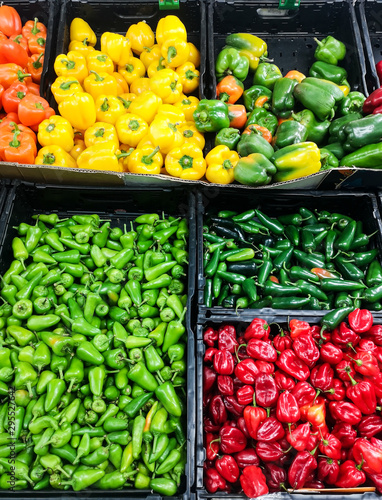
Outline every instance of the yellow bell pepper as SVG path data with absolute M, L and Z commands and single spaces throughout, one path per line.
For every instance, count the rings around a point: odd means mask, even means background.
M 114 125 L 118 118 L 126 113 L 126 110 L 122 101 L 122 100 L 117 97 L 110 95 L 101 95 L 95 100 L 96 112 L 96 117 L 97 121 L 102 122 L 108 123 Z
M 183 136 L 185 143 L 191 143 L 197 145 L 201 149 L 203 149 L 205 145 L 205 140 L 203 134 L 197 130 L 193 121 L 189 121 L 181 124 L 178 128 Z
M 84 86 L 85 92 L 89 93 L 95 101 L 100 95 L 107 94 L 117 96 L 118 92 L 117 83 L 115 79 L 112 75 L 103 72 L 99 74 L 92 70 L 89 75 L 85 78 L 84 82 Z
M 118 134 L 119 141 L 132 147 L 136 147 L 139 142 L 147 133 L 148 129 L 148 125 L 139 115 L 135 114 L 129 112 L 122 116 L 118 118 L 115 126 Z
M 74 145 L 72 149 L 69 153 L 75 161 L 78 157 L 86 148 L 85 143 L 83 139 L 75 134 L 74 137 Z
M 61 147 L 57 145 L 51 145 L 41 148 L 38 152 L 38 154 L 35 160 L 35 165 L 60 166 L 58 167 L 76 168 L 77 164 L 73 157 L 68 153 Z
M 227 146 L 219 145 L 212 149 L 205 158 L 207 165 L 206 177 L 209 182 L 221 184 L 231 184 L 234 180 L 234 169 L 240 158 L 236 151 L 231 151 Z
M 187 42 L 181 39 L 175 38 L 168 38 L 161 47 L 161 54 L 165 61 L 168 66 L 172 68 L 176 68 L 187 62 L 189 55 L 189 48 Z
M 38 141 L 42 147 L 56 145 L 61 146 L 66 152 L 70 152 L 74 145 L 74 132 L 71 124 L 64 118 L 58 115 L 54 115 L 49 118 L 41 122 L 38 127 Z
M 61 76 L 57 77 L 51 87 L 51 90 L 57 103 L 61 103 L 65 98 L 77 92 L 83 92 L 83 88 L 77 79 L 71 77 Z
M 350 91 L 350 87 L 347 85 L 339 85 L 339 87 L 343 92 L 345 96 L 346 97 L 349 93 Z
M 154 34 L 150 26 L 144 21 L 134 24 L 130 25 L 126 33 L 126 37 L 130 40 L 132 51 L 137 54 L 141 54 L 146 47 L 151 47 L 155 44 L 155 39 Z
M 132 56 L 130 41 L 125 37 L 119 34 L 106 32 L 101 36 L 101 51 L 109 55 L 114 63 L 120 66 L 124 66 Z
M 287 181 L 317 173 L 321 169 L 320 156 L 320 151 L 317 145 L 312 142 L 304 142 L 290 145 L 276 151 L 272 159 L 273 164 L 277 167 L 277 171 L 273 178 L 273 182 L 280 182 Z
M 145 135 L 138 144 L 136 148 L 137 149 L 141 149 L 145 146 L 151 146 L 153 150 L 155 147 L 151 139 L 151 137 L 148 132 L 148 134 Z M 121 147 L 120 148 L 121 150 Z
M 85 130 L 91 126 L 96 122 L 96 110 L 94 100 L 90 94 L 83 92 L 78 92 L 66 98 L 58 105 L 59 113 L 70 122 L 73 127 L 81 130 Z
M 94 32 L 90 26 L 87 22 L 80 18 L 76 18 L 71 22 L 70 29 L 70 41 L 77 41 L 82 42 L 86 41 L 90 46 L 95 46 L 97 42 L 97 38 Z
M 184 143 L 184 139 L 182 135 L 179 131 L 175 122 L 168 118 L 164 117 L 157 117 L 151 124 L 149 129 L 149 133 L 150 139 L 155 146 L 159 146 L 162 154 L 168 154 L 170 150 L 180 147 Z
M 165 167 L 168 174 L 178 178 L 192 180 L 198 180 L 202 178 L 206 171 L 206 162 L 203 156 L 202 150 L 193 144 L 187 143 L 182 146 L 171 150 L 166 157 L 165 162 Z
M 184 122 L 185 122 L 185 116 L 182 110 L 170 104 L 161 104 L 158 109 L 157 116 L 166 117 L 170 118 L 173 121 L 179 124 L 179 125 Z
M 154 147 L 147 145 L 140 149 L 136 149 L 129 157 L 127 161 L 128 170 L 132 173 L 143 174 L 159 174 L 161 170 L 163 163 L 163 158 L 159 150 L 159 146 Z
M 159 106 L 162 104 L 162 100 L 152 91 L 149 90 L 142 93 L 135 98 L 131 103 L 128 111 L 139 116 L 149 124 L 153 121 L 158 111 Z
M 118 67 L 118 73 L 123 76 L 123 77 L 130 86 L 134 80 L 145 76 L 146 70 L 144 65 L 141 60 L 135 57 L 131 57 L 126 65 Z
M 151 81 L 149 78 L 143 77 L 137 79 L 133 81 L 130 87 L 130 92 L 134 93 L 134 94 L 138 95 L 146 91 L 151 90 Z
M 185 62 L 187 63 L 183 64 L 176 69 L 176 73 L 179 75 L 183 88 L 183 93 L 188 94 L 193 92 L 199 87 L 199 83 L 200 71 L 196 70 L 194 64 L 190 62 Z
M 174 71 L 170 69 L 164 69 L 154 74 L 152 78 L 150 78 L 150 86 L 151 90 L 155 93 L 162 99 L 164 103 L 168 104 L 172 104 L 178 101 L 182 92 L 182 85 L 179 80 L 179 75 Z
M 123 106 L 126 113 L 129 109 L 131 104 L 137 97 L 135 94 L 131 93 L 124 93 L 116 97 L 119 99 Z
M 113 62 L 109 56 L 97 50 L 92 50 L 94 51 L 86 56 L 87 67 L 89 72 L 94 71 L 98 73 L 103 72 L 110 74 L 114 72 L 115 67 Z
M 119 145 L 119 141 L 118 136 L 116 130 L 114 126 L 108 123 L 104 122 L 96 122 L 93 126 L 89 127 L 85 132 L 84 137 L 85 144 L 87 148 L 96 144 L 108 142 L 114 143 L 117 150 Z
M 119 162 L 120 152 L 117 148 L 114 142 L 105 142 L 96 144 L 85 149 L 78 158 L 77 162 L 78 168 L 97 170 L 111 171 L 122 172 L 123 170 Z
M 193 43 L 189 42 L 188 41 L 189 50 L 189 54 L 188 61 L 194 64 L 195 68 L 198 68 L 200 65 L 200 53 L 199 51 Z
M 175 103 L 174 106 L 180 109 L 184 112 L 186 121 L 193 121 L 193 113 L 197 107 L 199 102 L 198 98 L 194 96 L 187 96 L 183 94 L 182 96 L 181 94 L 180 100 Z
M 119 158 L 119 165 L 123 172 L 129 172 L 128 165 L 128 161 L 130 156 L 134 150 L 134 148 L 130 148 L 129 146 L 124 144 L 120 144 L 119 151 L 120 149 L 121 154 Z
M 147 74 L 149 78 L 151 78 L 159 71 L 169 68 L 169 67 L 166 63 L 163 57 L 161 55 L 160 59 L 155 61 L 151 63 L 147 69 Z
M 150 66 L 150 64 L 159 60 L 161 56 L 161 49 L 159 45 L 156 44 L 151 47 L 145 47 L 140 55 L 140 59 L 143 63 L 145 65 L 146 69 Z
M 113 72 L 112 75 L 115 79 L 117 83 L 117 90 L 118 94 L 116 95 L 120 95 L 125 93 L 129 93 L 129 87 L 126 81 L 123 77 L 122 75 L 121 75 L 117 72 Z
M 77 79 L 81 84 L 88 75 L 88 70 L 87 68 L 85 56 L 76 51 L 72 51 L 67 54 L 61 54 L 56 57 L 54 64 L 54 69 L 58 77 L 59 76 L 69 76 Z
M 168 15 L 160 19 L 157 26 L 156 33 L 156 37 L 158 45 L 163 45 L 166 40 L 172 38 L 177 38 L 182 40 L 187 41 L 187 34 L 186 29 L 184 25 L 180 19 L 176 16 L 172 15 Z
M 81 42 L 74 40 L 70 42 L 68 49 L 68 51 L 75 51 L 79 52 L 85 56 L 85 58 L 90 54 L 95 51 L 94 47 L 90 45 L 85 41 Z

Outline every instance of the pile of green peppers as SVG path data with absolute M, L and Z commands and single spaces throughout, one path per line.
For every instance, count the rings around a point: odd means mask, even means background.
M 273 218 L 256 208 L 242 213 L 225 210 L 218 213 L 207 214 L 203 228 L 204 250 L 204 272 L 206 279 L 204 291 L 204 304 L 208 307 L 215 305 L 230 308 L 259 308 L 327 310 L 352 307 L 357 308 L 363 307 L 375 311 L 382 311 L 382 268 L 378 259 L 379 251 L 370 244 L 372 235 L 365 234 L 362 222 L 344 214 L 325 211 L 314 211 L 302 206 L 296 213 L 286 214 Z
M 75 215 L 61 221 L 56 213 L 34 215 L 35 224 L 22 223 L 16 228 L 18 235 L 12 241 L 14 260 L 2 277 L 0 317 L 0 489 L 69 490 L 80 491 L 89 487 L 105 490 L 133 487 L 171 496 L 177 492 L 186 464 L 186 411 L 185 374 L 186 330 L 184 324 L 186 309 L 185 281 L 188 261 L 187 238 L 189 233 L 186 219 L 147 214 L 138 216 L 129 230 L 110 226 L 110 220 L 102 221 L 98 215 Z

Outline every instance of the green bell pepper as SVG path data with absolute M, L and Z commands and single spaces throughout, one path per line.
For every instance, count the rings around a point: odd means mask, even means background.
M 240 159 L 235 168 L 234 171 L 235 180 L 242 184 L 253 186 L 266 185 L 270 183 L 274 174 L 276 174 L 277 169 L 269 160 L 267 157 L 259 153 L 253 153 L 246 157 Z
M 292 144 L 300 143 L 305 141 L 307 137 L 308 133 L 306 127 L 297 121 L 285 121 L 281 123 L 277 129 L 274 139 L 274 146 L 276 150 L 283 148 Z
M 370 144 L 376 144 L 382 139 L 382 114 L 373 114 L 361 119 L 353 121 L 344 127 L 344 135 L 343 146 L 345 151 L 350 152 L 358 149 Z
M 340 162 L 340 166 L 348 166 L 368 168 L 382 168 L 382 143 L 378 143 L 376 144 L 369 144 L 343 157 Z
M 329 120 L 321 121 L 316 120 L 313 112 L 307 109 L 295 114 L 292 114 L 293 119 L 297 121 L 301 124 L 305 126 L 308 132 L 306 140 L 314 142 L 317 144 L 319 144 L 323 142 L 331 124 Z
M 319 120 L 323 121 L 334 116 L 336 104 L 340 102 L 344 97 L 343 91 L 334 83 L 316 78 L 308 77 L 294 87 L 294 97 L 306 108 L 311 110 Z
M 325 149 L 329 151 L 334 154 L 337 158 L 337 159 L 341 160 L 345 155 L 342 145 L 340 142 L 333 142 L 335 143 L 331 143 L 325 146 Z
M 346 49 L 344 44 L 340 41 L 331 36 L 328 36 L 320 42 L 316 37 L 314 39 L 318 45 L 315 52 L 314 56 L 318 61 L 322 61 L 333 65 L 337 65 L 339 60 L 343 60 L 346 54 Z
M 321 148 L 320 151 L 321 170 L 327 170 L 333 168 L 337 168 L 339 165 L 339 161 L 337 157 L 332 152 L 325 148 Z
M 322 61 L 316 61 L 311 67 L 309 71 L 309 76 L 331 81 L 337 85 L 341 85 L 343 81 L 347 79 L 347 71 L 343 68 L 336 65 L 332 64 Z
M 242 81 L 246 79 L 249 69 L 249 63 L 248 59 L 244 56 L 240 55 L 239 51 L 232 47 L 228 47 L 223 49 L 218 55 L 216 61 L 215 68 L 218 81 L 224 78 L 225 76 L 232 75 Z
M 245 127 L 256 124 L 262 126 L 266 128 L 270 131 L 273 137 L 278 125 L 278 121 L 275 115 L 263 108 L 254 108 L 250 114 L 246 123 Z
M 362 113 L 363 105 L 366 99 L 366 97 L 360 92 L 355 91 L 351 92 L 342 100 L 338 109 L 339 114 L 343 116 L 348 115 L 352 113 Z
M 275 84 L 278 80 L 282 78 L 282 74 L 279 68 L 274 64 L 264 62 L 259 64 L 254 75 L 253 81 L 253 85 L 260 85 L 272 90 Z
M 334 142 L 339 141 L 343 142 L 345 138 L 344 129 L 347 124 L 353 121 L 361 119 L 363 117 L 361 113 L 357 112 L 353 113 L 350 113 L 346 115 L 336 119 L 330 124 L 329 130 L 330 138 L 330 142 Z
M 283 118 L 289 118 L 295 105 L 295 99 L 293 93 L 294 89 L 298 82 L 295 80 L 288 78 L 282 78 L 277 80 L 274 87 L 272 99 L 272 112 L 277 116 Z
M 272 97 L 272 91 L 268 88 L 264 86 L 260 85 L 255 85 L 244 91 L 243 96 L 245 108 L 250 112 L 257 107 L 264 107 L 266 108 L 270 106 L 268 104 Z M 259 98 L 262 98 L 265 97 L 268 99 L 260 106 L 256 105 Z
M 193 114 L 193 116 L 197 130 L 201 132 L 215 132 L 225 128 L 229 128 L 230 122 L 228 114 L 228 107 L 226 103 L 218 100 L 212 100 L 202 99 L 199 103 Z
M 240 139 L 240 130 L 233 128 L 223 128 L 216 134 L 215 141 L 215 146 L 223 145 L 227 146 L 230 150 L 234 150 L 236 147 Z
M 261 134 L 254 130 L 249 134 L 243 134 L 237 146 L 237 151 L 241 157 L 245 157 L 253 153 L 259 153 L 263 155 L 269 160 L 274 153 L 273 147 L 263 138 Z

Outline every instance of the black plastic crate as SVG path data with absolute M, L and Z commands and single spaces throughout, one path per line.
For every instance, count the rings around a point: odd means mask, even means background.
M 205 449 L 203 445 L 203 360 L 206 347 L 203 341 L 198 339 L 196 353 L 196 373 L 197 377 L 196 386 L 197 401 L 196 404 L 197 409 L 196 464 L 197 468 L 196 475 L 196 494 L 198 500 L 207 499 L 248 499 L 244 494 L 236 494 L 230 493 L 228 498 L 225 492 L 208 493 L 203 484 L 203 464 L 205 460 Z M 203 333 L 206 328 L 210 327 L 217 328 L 223 324 L 230 324 L 235 326 L 236 331 L 239 337 L 239 332 L 243 332 L 255 317 L 259 317 L 266 320 L 269 325 L 276 320 L 281 327 L 288 325 L 290 319 L 300 317 L 299 311 L 293 311 L 294 314 L 279 316 L 277 318 L 273 315 L 263 314 L 242 314 L 238 320 L 228 316 L 219 318 L 213 317 L 196 326 L 197 338 L 203 339 Z M 279 498 L 283 500 L 306 500 L 307 498 L 317 500 L 379 500 L 380 494 L 371 492 L 367 493 L 349 494 L 340 493 L 336 494 L 320 493 L 314 493 L 307 491 L 306 494 L 281 492 L 267 494 L 262 498 Z M 303 319 L 312 324 L 319 324 L 319 319 L 314 316 L 314 311 L 312 315 Z M 374 317 L 374 324 L 381 324 L 382 320 Z
M 179 10 L 159 10 L 158 0 L 135 0 L 127 2 L 123 0 L 91 0 L 84 2 L 77 0 L 63 0 L 60 12 L 56 46 L 53 52 L 53 61 L 55 56 L 67 52 L 70 40 L 69 28 L 72 20 L 77 17 L 85 19 L 96 34 L 98 40 L 96 48 L 100 50 L 100 38 L 103 32 L 109 31 L 125 35 L 130 25 L 145 20 L 154 32 L 159 20 L 168 15 L 175 15 L 179 17 L 186 27 L 189 42 L 193 42 L 200 51 L 201 60 L 199 69 L 200 73 L 200 97 L 204 96 L 205 79 L 207 52 L 207 39 L 206 16 L 204 0 L 179 0 Z M 48 74 L 49 84 L 53 83 L 56 77 L 52 63 Z M 57 105 L 53 96 L 50 91 L 48 95 L 50 103 L 57 109 Z
M 75 214 L 85 214 L 98 213 L 102 219 L 111 219 L 111 227 L 127 225 L 140 214 L 156 212 L 162 214 L 187 218 L 189 226 L 189 254 L 186 325 L 188 338 L 187 347 L 187 459 L 186 470 L 177 496 L 171 498 L 178 500 L 190 500 L 195 477 L 195 343 L 191 323 L 192 302 L 195 290 L 196 243 L 195 198 L 192 192 L 184 188 L 154 188 L 150 189 L 85 187 L 35 185 L 16 181 L 9 193 L 1 216 L 0 225 L 5 229 L 0 238 L 0 274 L 3 274 L 13 260 L 11 245 L 12 239 L 18 234 L 13 228 L 22 222 L 33 223 L 32 215 L 56 212 L 60 218 L 69 217 Z M 80 496 L 95 498 L 108 497 L 122 499 L 126 498 L 141 500 L 161 500 L 161 495 L 151 494 L 149 490 L 137 490 L 132 488 L 121 490 L 85 490 Z M 55 499 L 62 496 L 62 491 L 50 489 L 46 491 L 25 490 L 13 492 L 0 492 L 0 498 L 34 498 Z M 78 498 L 78 493 L 73 491 L 65 491 L 65 498 Z
M 204 217 L 207 211 L 216 212 L 220 210 L 235 209 L 240 212 L 256 208 L 261 209 L 267 215 L 273 217 L 296 212 L 300 206 L 305 206 L 309 209 L 326 210 L 347 215 L 362 221 L 366 234 L 376 233 L 371 240 L 371 245 L 380 250 L 380 260 L 382 256 L 382 224 L 376 196 L 369 192 L 317 191 L 297 191 L 259 190 L 254 193 L 249 190 L 228 187 L 223 189 L 211 186 L 211 188 L 202 189 L 197 192 L 197 246 L 198 250 L 197 271 L 198 301 L 198 323 L 204 322 L 213 316 L 237 318 L 241 311 L 240 309 L 237 314 L 234 309 L 229 309 L 217 306 L 210 308 L 204 307 L 204 292 L 205 280 L 203 266 L 203 231 Z M 247 309 L 242 312 L 251 311 L 250 315 L 282 316 L 291 315 L 323 317 L 328 311 L 296 310 L 275 310 L 267 307 L 261 310 Z
M 278 10 L 279 0 L 235 0 L 231 1 L 221 0 L 212 0 L 208 9 L 208 34 L 210 78 L 209 98 L 214 98 L 216 85 L 215 66 L 216 57 L 225 45 L 225 39 L 227 35 L 237 32 L 251 33 L 261 38 L 267 43 L 269 56 L 284 74 L 291 70 L 296 69 L 307 75 L 310 67 L 314 61 L 314 52 L 317 45 L 313 38 L 322 39 L 327 36 L 331 35 L 342 41 L 346 46 L 347 52 L 345 59 L 339 63 L 348 71 L 348 80 L 353 90 L 366 91 L 365 75 L 366 71 L 360 33 L 352 3 L 348 0 L 333 1 L 317 0 L 319 1 L 304 0 L 296 10 Z M 252 72 L 246 82 L 246 89 L 252 85 Z

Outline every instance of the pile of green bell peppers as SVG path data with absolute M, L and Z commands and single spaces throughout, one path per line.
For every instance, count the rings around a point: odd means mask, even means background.
M 19 223 L 12 247 L 14 259 L 3 277 L 0 293 L 3 303 L 0 309 L 0 489 L 33 489 L 37 491 L 49 488 L 79 491 L 89 487 L 104 490 L 126 488 L 154 491 L 162 495 L 172 496 L 176 494 L 187 461 L 186 438 L 186 337 L 185 320 L 187 297 L 185 290 L 188 262 L 187 242 L 189 233 L 187 220 L 153 213 L 140 215 L 126 227 L 111 227 L 111 220 L 102 221 L 97 214 L 79 214 L 60 220 L 56 213 L 33 215 L 35 221 Z M 16 455 L 14 465 L 8 461 L 12 449 Z

